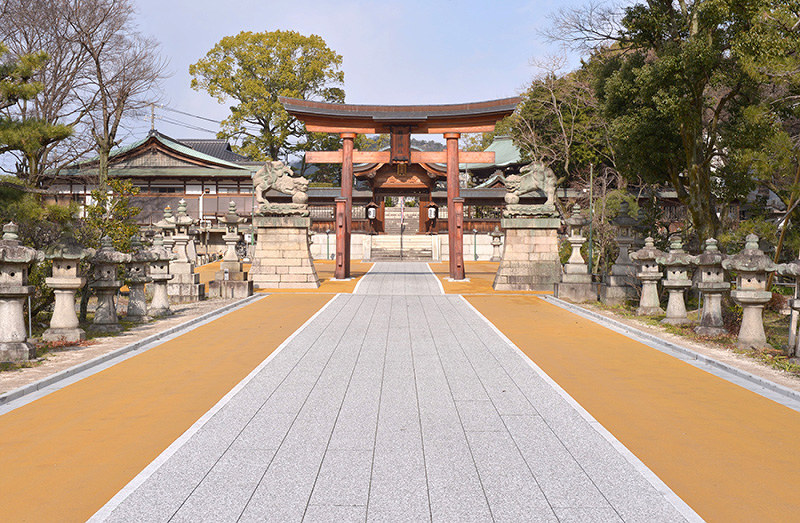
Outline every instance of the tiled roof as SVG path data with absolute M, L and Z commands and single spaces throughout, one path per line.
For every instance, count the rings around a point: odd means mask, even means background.
M 178 139 L 179 142 L 199 152 L 234 163 L 250 162 L 248 158 L 232 151 L 231 147 L 228 141 L 224 139 L 193 139 Z

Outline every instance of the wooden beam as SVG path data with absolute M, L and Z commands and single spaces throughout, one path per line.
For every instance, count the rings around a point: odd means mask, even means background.
M 390 163 L 390 151 L 353 151 L 353 163 Z M 342 163 L 342 150 L 336 151 L 306 151 L 305 156 L 306 163 Z M 459 160 L 463 163 L 481 163 L 490 164 L 495 162 L 495 153 L 491 151 L 459 151 Z M 411 150 L 411 163 L 446 163 L 447 159 L 446 151 L 431 152 L 415 151 Z

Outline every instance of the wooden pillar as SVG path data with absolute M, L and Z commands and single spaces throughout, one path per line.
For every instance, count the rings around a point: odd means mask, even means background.
M 341 197 L 345 199 L 345 226 L 342 232 L 343 238 L 344 274 L 341 278 L 350 278 L 350 248 L 352 225 L 352 201 L 353 179 L 354 174 L 353 167 L 353 154 L 355 133 L 341 133 L 340 135 L 343 141 L 343 148 L 341 184 Z M 337 224 L 337 246 L 339 243 L 339 229 Z
M 419 226 L 418 231 L 421 235 L 427 232 L 427 221 L 428 223 L 427 212 L 428 204 L 430 200 L 430 195 L 420 195 L 418 207 L 419 211 Z
M 443 133 L 447 146 L 447 196 L 449 251 L 449 266 L 450 278 L 456 280 L 463 280 L 465 276 L 463 257 L 463 199 L 459 197 L 459 148 L 458 141 L 461 133 Z
M 335 266 L 334 277 L 337 279 L 343 279 L 347 278 L 346 273 L 346 263 L 345 234 L 347 223 L 346 216 L 347 200 L 342 197 L 335 198 L 335 221 L 334 221 L 336 237 L 336 243 Z

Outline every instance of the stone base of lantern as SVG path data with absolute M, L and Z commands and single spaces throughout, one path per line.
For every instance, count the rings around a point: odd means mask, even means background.
M 310 252 L 308 232 L 311 224 L 310 218 L 295 216 L 256 216 L 253 221 L 257 231 L 257 242 L 251 268 L 247 276 L 255 289 L 286 288 L 319 288 L 319 281 Z
M 44 341 L 56 343 L 78 343 L 86 339 L 86 335 L 84 330 L 79 328 L 49 328 L 42 334 L 42 338 Z
M 621 305 L 637 298 L 637 292 L 632 284 L 632 280 L 636 278 L 628 275 L 607 275 L 599 290 L 600 301 L 605 304 L 610 305 Z
M 199 301 L 205 299 L 205 285 L 199 282 L 200 275 L 194 272 L 194 264 L 187 262 L 170 262 L 169 269 L 173 278 L 167 285 L 167 292 L 170 298 L 173 303 L 187 303 Z
M 230 279 L 228 280 L 214 280 L 209 283 L 209 296 L 227 299 L 237 299 L 249 297 L 254 293 L 254 281 Z M 228 276 L 241 275 L 247 277 L 247 273 L 236 273 Z
M 558 218 L 504 218 L 501 223 L 506 233 L 503 254 L 493 284 L 494 290 L 520 290 L 553 291 L 561 279 L 561 266 L 559 258 L 557 233 L 562 221 Z
M 11 362 L 26 361 L 35 358 L 35 347 L 31 344 L 27 342 L 0 342 L 0 362 Z
M 597 289 L 591 280 L 591 276 L 586 265 L 580 265 L 566 264 L 564 267 L 564 273 L 562 276 L 562 281 L 556 285 L 556 297 L 568 300 L 575 303 L 581 303 L 597 301 Z

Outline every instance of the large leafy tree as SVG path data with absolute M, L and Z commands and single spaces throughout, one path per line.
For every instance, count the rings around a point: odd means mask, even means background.
M 605 114 L 609 118 L 617 153 L 617 166 L 624 174 L 655 182 L 669 182 L 688 209 L 692 225 L 701 239 L 717 235 L 720 228 L 717 199 L 724 190 L 736 186 L 747 172 L 720 169 L 727 163 L 730 150 L 726 146 L 735 134 L 743 132 L 738 117 L 760 103 L 763 87 L 769 82 L 768 71 L 780 63 L 779 57 L 800 50 L 787 36 L 796 31 L 796 24 L 779 24 L 774 22 L 776 14 L 788 21 L 798 13 L 797 1 L 753 0 L 649 0 L 625 8 L 617 18 L 612 11 L 598 9 L 562 12 L 558 26 L 567 38 L 593 46 L 595 51 L 594 70 L 597 80 L 595 86 Z M 737 136 L 739 146 L 746 139 L 755 144 L 759 138 L 758 128 L 750 128 L 751 134 Z M 794 5 L 786 12 L 785 5 Z
M 342 57 L 328 47 L 322 38 L 316 35 L 305 36 L 293 31 L 277 31 L 259 33 L 245 32 L 224 38 L 200 60 L 190 66 L 192 89 L 206 91 L 221 103 L 233 100 L 230 116 L 224 120 L 219 137 L 241 141 L 239 150 L 252 158 L 262 160 L 285 160 L 295 151 L 328 148 L 332 146 L 329 135 L 308 133 L 300 122 L 288 115 L 278 100 L 279 96 L 340 103 L 344 101 L 344 74 L 340 69 Z

